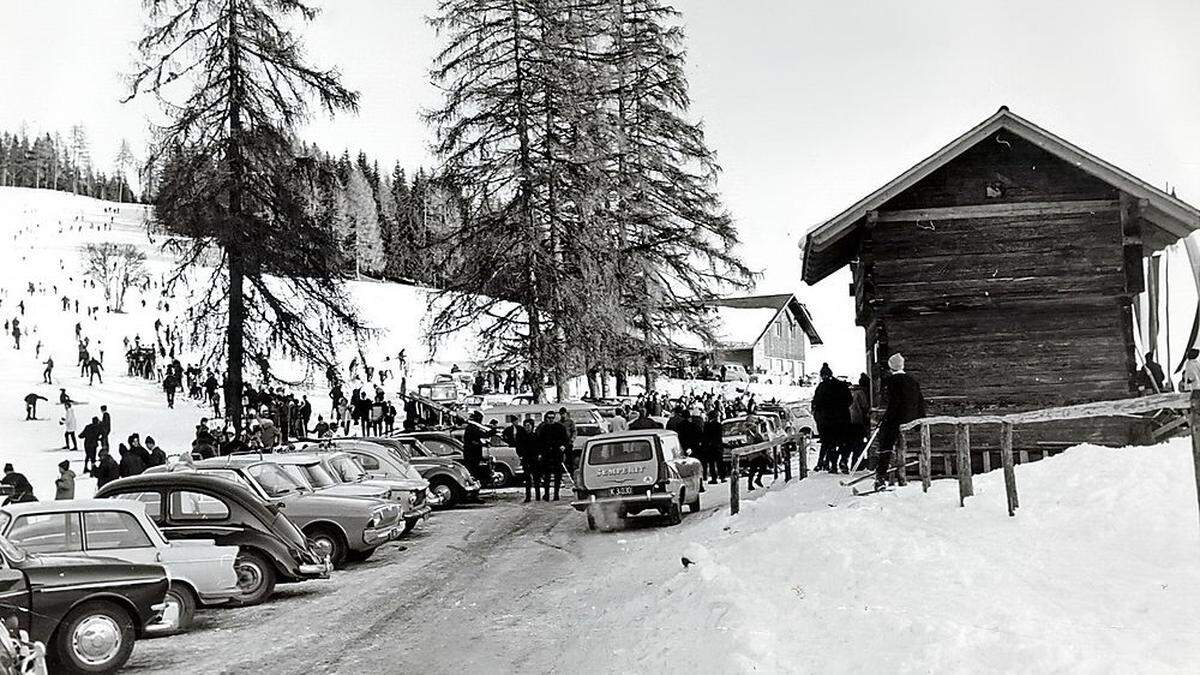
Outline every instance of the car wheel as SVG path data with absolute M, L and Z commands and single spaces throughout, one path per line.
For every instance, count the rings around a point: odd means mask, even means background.
M 99 601 L 88 601 L 77 607 L 68 614 L 60 625 L 52 640 L 52 653 L 58 672 L 79 673 L 105 673 L 115 671 L 123 666 L 131 654 L 136 636 L 132 618 L 126 610 L 109 602 Z
M 493 487 L 498 488 L 508 487 L 513 484 L 514 478 L 512 471 L 506 465 L 497 465 L 493 470 Z
M 439 477 L 430 481 L 429 489 L 439 502 L 440 508 L 446 508 L 457 504 L 460 500 L 459 489 L 448 479 Z
M 347 560 L 353 562 L 363 562 L 369 559 L 374 554 L 378 547 L 359 551 L 348 551 L 346 557 Z
M 162 622 L 166 627 L 162 634 L 170 635 L 186 631 L 192 625 L 197 602 L 191 591 L 180 584 L 172 584 L 166 594 L 164 601 L 167 606 L 164 610 Z
M 318 552 L 328 556 L 332 565 L 336 568 L 340 568 L 345 563 L 347 547 L 340 534 L 327 527 L 317 527 L 306 531 L 305 535 L 314 542 L 314 547 Z
M 678 499 L 672 500 L 668 508 L 667 518 L 669 525 L 676 525 L 682 522 L 682 503 L 684 495 L 681 491 Z
M 248 606 L 260 604 L 270 597 L 273 592 L 276 582 L 276 572 L 274 566 L 259 552 L 248 550 L 240 550 L 235 560 L 234 568 L 237 575 L 237 583 L 240 594 L 231 600 L 231 604 L 239 606 Z

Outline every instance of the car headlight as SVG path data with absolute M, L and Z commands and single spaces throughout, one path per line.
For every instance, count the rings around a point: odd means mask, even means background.
M 375 511 L 369 519 L 367 523 L 367 529 L 373 529 L 378 527 L 383 521 L 383 515 L 380 511 Z

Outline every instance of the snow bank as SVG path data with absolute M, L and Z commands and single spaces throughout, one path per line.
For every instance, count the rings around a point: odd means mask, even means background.
M 748 503 L 742 514 L 710 519 L 679 544 L 680 554 L 697 564 L 677 573 L 657 595 L 621 609 L 630 622 L 650 622 L 664 636 L 639 664 L 649 671 L 750 672 L 843 672 L 873 670 L 916 672 L 1194 672 L 1200 654 L 1200 531 L 1188 440 L 1180 439 L 1160 446 L 1119 450 L 1082 446 L 1045 461 L 1017 467 L 1021 506 L 1015 519 L 1006 515 L 1002 473 L 976 476 L 976 496 L 960 509 L 954 481 L 938 481 L 926 495 L 916 486 L 869 497 L 852 497 L 829 476 L 816 476 Z

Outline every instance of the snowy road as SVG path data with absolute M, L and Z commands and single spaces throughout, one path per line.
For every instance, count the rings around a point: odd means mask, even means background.
M 590 534 L 582 518 L 563 501 L 524 506 L 517 494 L 507 493 L 490 498 L 486 504 L 434 514 L 433 520 L 399 548 L 394 544 L 382 549 L 370 561 L 336 573 L 328 580 L 280 587 L 274 600 L 260 607 L 209 610 L 198 615 L 198 625 L 188 634 L 162 639 L 138 641 L 127 672 L 392 672 L 418 668 L 428 672 L 551 672 L 573 662 L 590 664 L 589 672 L 604 671 L 629 640 L 631 625 L 605 623 L 605 605 L 625 601 L 679 571 L 678 548 L 653 546 L 668 530 L 656 527 L 653 520 L 635 521 L 624 530 Z M 686 520 L 683 529 L 713 515 L 717 500 Z

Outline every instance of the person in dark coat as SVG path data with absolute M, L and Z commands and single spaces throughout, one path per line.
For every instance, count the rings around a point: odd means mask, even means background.
M 687 416 L 677 429 L 681 447 L 688 456 L 695 458 L 701 462 L 702 471 L 701 476 L 701 491 L 704 491 L 704 480 L 708 464 L 703 432 L 705 423 L 702 409 L 697 406 L 691 410 L 691 414 Z
M 652 418 L 648 412 L 644 413 L 637 409 L 633 409 L 630 413 L 631 417 L 628 424 L 629 430 L 660 429 L 664 427 L 658 422 Z
M 889 357 L 888 364 L 891 373 L 883 381 L 883 393 L 885 404 L 885 411 L 880 422 L 879 441 L 879 452 L 877 460 L 875 485 L 877 489 L 884 487 L 891 463 L 894 447 L 900 433 L 900 426 L 908 422 L 925 417 L 925 404 L 918 381 L 904 371 L 905 361 L 901 354 L 897 353 Z
M 125 477 L 139 475 L 145 471 L 146 466 L 139 454 L 133 452 L 121 442 L 118 447 L 118 451 L 121 458 L 119 464 L 119 473 L 120 477 Z
M 541 501 L 541 484 L 538 472 L 538 456 L 537 447 L 534 441 L 532 420 L 526 420 L 523 424 L 516 415 L 509 415 L 509 424 L 501 434 L 501 438 L 505 445 L 514 448 L 520 461 L 524 479 L 526 504 L 534 498 Z
M 112 420 L 106 405 L 100 405 L 101 417 L 101 426 L 102 434 L 100 439 L 101 447 L 108 449 L 110 448 L 109 437 L 112 430 Z
M 121 477 L 120 468 L 118 464 L 111 456 L 107 448 L 102 448 L 99 452 L 99 459 L 92 471 L 93 476 L 97 482 L 97 488 L 102 487 L 106 484 Z M 121 450 L 124 450 L 123 445 Z
M 103 433 L 100 419 L 97 417 L 92 417 L 91 422 L 85 426 L 78 436 L 83 439 L 85 456 L 83 468 L 83 473 L 88 473 L 96 468 L 97 450 Z
M 16 503 L 38 501 L 33 493 L 32 486 L 24 475 L 16 471 L 11 463 L 6 463 L 3 468 L 4 476 L 0 481 L 0 485 L 4 485 L 11 488 L 11 493 L 2 504 L 5 505 Z
M 846 434 L 850 421 L 850 407 L 852 400 L 849 385 L 845 382 L 834 377 L 831 368 L 825 362 L 820 371 L 821 382 L 816 388 L 811 405 L 812 414 L 817 427 L 821 442 L 820 453 L 816 470 L 837 471 L 838 458 L 842 449 L 846 444 Z
M 149 457 L 148 467 L 165 465 L 167 462 L 167 457 L 162 448 L 158 446 L 153 437 L 147 436 L 146 441 L 146 447 Z
M 852 400 L 850 408 L 850 417 L 846 435 L 846 446 L 841 455 L 839 467 L 842 472 L 848 474 L 852 465 L 857 465 L 859 457 L 865 448 L 865 442 L 870 419 L 870 398 L 871 384 L 868 376 L 863 372 L 856 387 L 852 391 Z
M 481 411 L 473 411 L 463 435 L 463 462 L 471 473 L 482 484 L 489 484 L 490 476 L 484 475 L 483 462 L 483 449 L 486 437 L 491 436 L 494 432 L 482 424 L 483 418 Z
M 564 470 L 564 463 L 565 454 L 570 443 L 570 438 L 566 429 L 557 419 L 556 412 L 549 411 L 544 414 L 544 420 L 538 427 L 535 433 L 544 492 L 544 501 L 550 501 L 550 485 L 552 476 L 554 487 L 554 500 L 558 500 L 562 477 Z
M 1141 386 L 1145 389 L 1147 394 L 1160 393 L 1169 391 L 1164 372 L 1162 366 L 1153 360 L 1153 352 L 1147 352 L 1145 355 L 1145 365 L 1139 373 L 1139 378 Z
M 723 442 L 723 427 L 721 423 L 718 410 L 714 408 L 709 412 L 702 431 L 702 442 L 704 449 L 704 469 L 710 484 L 715 484 L 719 481 L 725 482 L 727 474 L 723 458 L 724 447 Z

